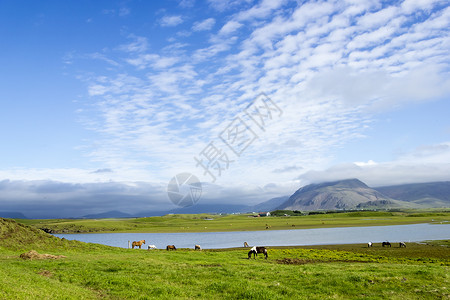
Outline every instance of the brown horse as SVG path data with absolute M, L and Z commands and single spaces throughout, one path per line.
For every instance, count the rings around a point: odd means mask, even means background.
M 244 242 L 244 247 L 250 247 L 247 242 Z
M 144 243 L 145 245 L 145 240 L 141 240 L 139 241 L 133 241 L 132 244 L 132 249 L 134 249 L 134 247 L 139 247 L 140 250 L 141 248 L 141 247 Z
M 166 250 L 176 250 L 176 247 L 173 245 L 167 245 Z
M 382 247 L 386 247 L 384 246 L 388 247 L 391 247 L 391 243 L 387 241 L 386 242 L 382 242 Z
M 251 249 L 248 253 L 248 259 L 250 259 L 252 254 L 253 254 L 255 260 L 258 253 L 263 253 L 265 257 L 266 260 L 268 257 L 267 249 L 264 247 L 257 247 L 255 246 L 251 248 Z

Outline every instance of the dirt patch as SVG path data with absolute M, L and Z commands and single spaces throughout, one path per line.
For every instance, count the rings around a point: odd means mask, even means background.
M 38 274 L 42 276 L 49 277 L 49 278 L 52 277 L 53 274 L 49 271 L 47 270 L 41 270 Z
M 31 250 L 31 251 L 24 253 L 23 252 L 20 256 L 20 258 L 25 259 L 31 259 L 29 260 L 38 259 L 55 259 L 66 258 L 66 256 L 60 255 L 44 254 L 40 254 L 36 251 L 35 250 Z
M 327 261 L 308 259 L 288 258 L 282 258 L 284 259 L 279 259 L 275 261 L 279 264 L 294 265 L 301 265 L 317 263 L 343 263 L 341 262 L 348 263 L 368 263 L 368 261 L 350 260 L 339 260 Z

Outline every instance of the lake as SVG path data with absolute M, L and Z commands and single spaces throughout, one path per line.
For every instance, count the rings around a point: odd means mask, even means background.
M 179 248 L 193 248 L 195 244 L 199 244 L 205 249 L 241 247 L 245 241 L 250 245 L 273 246 L 312 245 L 366 243 L 370 241 L 377 243 L 384 241 L 397 242 L 401 241 L 410 242 L 429 240 L 439 240 L 450 239 L 450 224 L 441 224 L 437 225 L 427 224 L 414 224 L 412 225 L 378 226 L 364 227 L 352 227 L 309 229 L 279 230 L 255 231 L 221 232 L 181 233 L 102 233 L 80 234 L 54 234 L 58 237 L 90 243 L 97 243 L 111 246 L 127 248 L 129 241 L 147 240 L 143 248 L 147 249 L 147 245 L 154 245 L 159 249 L 165 249 L 166 245 L 173 244 Z

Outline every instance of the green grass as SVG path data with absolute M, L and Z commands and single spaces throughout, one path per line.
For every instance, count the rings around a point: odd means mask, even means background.
M 429 252 L 436 248 L 447 253 L 447 258 L 438 258 L 431 260 L 422 260 L 418 257 L 398 257 L 387 255 L 385 249 L 378 249 L 369 253 L 328 249 L 278 248 L 269 249 L 269 259 L 265 260 L 260 256 L 256 259 L 246 259 L 247 249 L 236 249 L 196 251 L 185 249 L 169 252 L 162 250 L 151 251 L 107 248 L 87 251 L 73 250 L 66 250 L 62 252 L 68 258 L 57 260 L 43 260 L 25 261 L 18 258 L 19 252 L 0 251 L 0 299 L 85 299 L 96 298 L 129 299 L 135 298 L 142 299 L 160 298 L 165 299 L 190 299 L 194 298 L 223 299 L 323 299 L 331 298 L 344 299 L 358 299 L 362 298 L 377 299 L 387 298 L 392 299 L 445 299 L 449 297 L 449 249 L 445 247 L 422 246 L 430 248 Z
M 269 257 L 266 261 L 261 255 L 254 259 L 247 259 L 248 248 L 222 249 L 196 251 L 189 249 L 180 249 L 176 251 L 124 249 L 57 239 L 41 231 L 0 218 L 0 299 L 217 299 L 436 299 L 448 299 L 450 295 L 449 289 L 450 241 L 436 241 L 417 244 L 408 242 L 407 248 L 382 248 L 378 243 L 371 249 L 362 244 L 303 247 L 272 247 L 268 249 Z M 22 260 L 19 255 L 32 247 L 39 252 L 67 256 L 57 260 Z
M 367 226 L 399 225 L 404 224 L 431 223 L 436 224 L 450 222 L 450 211 L 415 211 L 393 212 L 371 211 L 360 211 L 362 212 L 330 213 L 303 216 L 275 217 L 264 217 L 256 218 L 249 215 L 211 215 L 207 214 L 187 215 L 169 215 L 158 217 L 123 219 L 82 219 L 78 220 L 68 219 L 42 220 L 17 220 L 20 222 L 34 227 L 51 229 L 55 233 L 78 233 L 101 232 L 204 232 L 237 231 L 271 230 L 317 228 L 332 227 Z

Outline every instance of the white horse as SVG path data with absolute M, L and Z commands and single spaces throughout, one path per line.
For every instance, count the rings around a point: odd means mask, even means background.
M 368 242 L 368 247 L 372 247 L 373 245 L 373 243 L 372 242 Z
M 202 250 L 201 246 L 199 245 L 195 245 L 195 250 Z
M 151 250 L 156 249 L 158 248 L 154 245 L 148 245 L 148 250 Z

